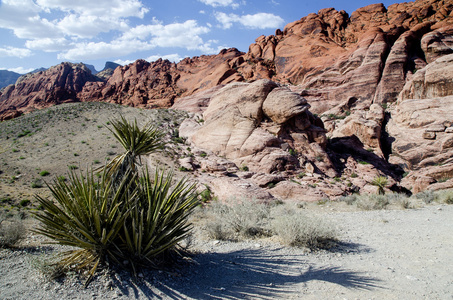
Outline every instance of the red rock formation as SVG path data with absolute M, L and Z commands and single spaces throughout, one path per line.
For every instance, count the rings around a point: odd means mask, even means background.
M 87 67 L 82 64 L 62 63 L 62 64 L 52 67 L 45 71 L 27 75 L 19 79 L 15 85 L 11 85 L 7 87 L 0 92 L 0 120 L 4 120 L 16 117 L 24 112 L 28 112 L 35 109 L 40 109 L 61 103 L 79 101 L 78 93 L 81 92 L 86 83 L 90 81 L 94 82 L 100 79 L 95 77 Z
M 286 25 L 283 31 L 277 29 L 275 35 L 258 37 L 245 54 L 235 49 L 222 50 L 218 55 L 187 58 L 176 64 L 161 60 L 150 63 L 140 60 L 126 66 L 117 68 L 107 82 L 103 83 L 97 79 L 81 73 L 64 73 L 70 64 L 66 63 L 52 68 L 54 72 L 47 72 L 24 79 L 21 85 L 0 91 L 0 115 L 13 116 L 15 110 L 20 112 L 68 101 L 104 101 L 149 108 L 170 106 L 180 98 L 223 84 L 235 81 L 266 79 L 294 85 L 292 89 L 301 93 L 311 103 L 313 113 L 322 113 L 334 108 L 338 111 L 367 108 L 374 102 L 379 103 L 394 102 L 405 83 L 416 69 L 420 69 L 437 58 L 451 52 L 453 19 L 451 15 L 453 3 L 447 0 L 416 0 L 418 1 L 391 5 L 387 9 L 381 4 L 374 4 L 358 9 L 349 16 L 345 11 L 338 11 L 332 8 L 323 9 Z M 66 78 L 65 84 L 54 77 Z M 56 70 L 63 74 L 55 75 Z

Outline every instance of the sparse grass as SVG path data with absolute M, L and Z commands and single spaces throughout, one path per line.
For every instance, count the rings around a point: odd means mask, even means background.
M 58 258 L 56 255 L 48 256 L 43 254 L 43 255 L 37 257 L 33 257 L 30 261 L 30 265 L 35 269 L 42 275 L 43 275 L 45 279 L 49 281 L 53 281 L 65 276 L 67 271 L 62 265 L 58 263 Z
M 216 202 L 215 202 L 207 207 L 205 212 L 208 222 L 204 228 L 210 238 L 218 240 L 236 240 L 246 238 L 250 238 L 264 235 L 268 235 L 269 230 L 266 227 L 267 220 L 269 217 L 269 208 L 267 205 L 253 201 L 245 201 L 229 206 Z
M 422 200 L 425 204 L 429 204 L 437 200 L 437 194 L 436 194 L 432 191 L 428 190 L 415 194 L 415 196 L 416 198 Z
M 203 227 L 209 238 L 220 240 L 239 240 L 253 238 L 265 237 L 276 235 L 280 239 L 283 244 L 298 247 L 306 247 L 312 249 L 329 248 L 335 244 L 336 239 L 336 233 L 332 226 L 327 223 L 322 219 L 303 214 L 296 206 L 286 204 L 276 205 L 261 203 L 254 201 L 244 201 L 235 204 L 227 205 L 214 202 L 199 212 L 199 219 L 204 222 Z
M 337 239 L 337 234 L 332 226 L 324 220 L 320 218 L 312 216 L 302 212 L 293 210 L 285 213 L 287 214 L 279 214 L 272 222 L 272 231 L 281 239 L 282 243 L 290 246 L 301 247 L 305 247 L 311 249 L 328 249 L 336 245 Z
M 42 182 L 40 181 L 42 180 L 36 179 L 31 183 L 31 187 L 34 188 L 42 188 L 43 186 Z

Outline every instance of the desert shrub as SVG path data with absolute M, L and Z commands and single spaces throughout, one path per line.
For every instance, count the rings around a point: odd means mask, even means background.
M 437 196 L 434 192 L 430 190 L 428 190 L 415 194 L 415 196 L 416 198 L 422 200 L 423 202 L 427 204 L 431 203 L 436 200 Z
M 48 280 L 50 281 L 58 279 L 66 275 L 66 269 L 62 265 L 58 263 L 58 257 L 54 255 L 48 256 L 43 255 L 38 257 L 33 257 L 30 261 L 30 265 L 35 269 Z
M 357 198 L 356 204 L 358 208 L 366 210 L 377 210 L 386 208 L 389 204 L 390 203 L 389 198 L 388 196 L 384 195 L 364 195 Z
M 222 240 L 226 240 L 242 238 L 247 238 L 265 235 L 269 233 L 266 227 L 268 222 L 269 214 L 269 207 L 265 204 L 254 201 L 243 201 L 233 205 L 227 205 L 216 202 L 211 204 L 207 209 L 210 221 L 207 223 L 205 228 L 210 238 Z
M 51 173 L 45 170 L 43 171 L 42 171 L 38 174 L 41 176 L 46 176 L 50 174 Z
M 28 199 L 22 199 L 19 203 L 20 206 L 24 207 L 30 204 L 31 201 Z
M 15 246 L 25 237 L 26 233 L 25 228 L 22 222 L 16 218 L 12 220 L 0 220 L 0 248 L 11 247 Z
M 340 201 L 347 203 L 345 204 L 351 205 L 355 204 L 357 200 L 358 196 L 353 194 L 353 195 L 342 196 L 337 200 Z
M 36 195 L 36 199 L 43 206 L 43 212 L 35 214 L 36 218 L 41 222 L 41 227 L 34 231 L 53 239 L 57 244 L 72 246 L 79 249 L 66 251 L 62 256 L 61 265 L 67 267 L 74 267 L 80 269 L 90 266 L 89 274 L 91 279 L 100 263 L 104 262 L 107 256 L 117 261 L 121 255 L 121 250 L 116 247 L 114 242 L 123 226 L 128 213 L 128 207 L 135 199 L 136 195 L 124 193 L 122 189 L 113 189 L 110 181 L 104 176 L 103 180 L 96 181 L 92 172 L 84 176 L 71 172 L 68 182 L 56 180 L 53 185 L 49 187 L 55 201 Z M 127 185 L 127 181 L 123 179 L 122 186 Z
M 31 187 L 34 188 L 42 188 L 43 186 L 42 182 L 40 181 L 42 180 L 37 179 L 35 180 L 31 183 Z
M 319 218 L 300 212 L 295 212 L 278 216 L 272 222 L 272 231 L 279 236 L 283 243 L 291 246 L 304 247 L 311 249 L 328 249 L 335 245 L 337 239 L 335 229 L 327 223 Z
M 449 189 L 451 190 L 442 190 L 435 193 L 435 197 L 439 202 L 447 204 L 453 204 L 453 190 Z
M 211 188 L 210 190 L 209 186 L 205 185 L 205 189 L 199 194 L 200 201 L 203 203 L 205 203 L 209 202 L 214 199 L 213 198 Z

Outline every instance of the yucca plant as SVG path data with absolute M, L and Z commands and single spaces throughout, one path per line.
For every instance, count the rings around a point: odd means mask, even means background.
M 163 147 L 163 133 L 149 125 L 141 129 L 137 126 L 137 122 L 130 123 L 122 117 L 117 121 L 111 121 L 113 128 L 112 132 L 126 150 L 124 154 L 119 155 L 103 168 L 101 179 L 96 179 L 93 171 L 78 175 L 72 171 L 67 181 L 56 179 L 53 184 L 48 186 L 56 202 L 39 196 L 35 196 L 45 211 L 36 213 L 36 217 L 41 223 L 41 227 L 34 231 L 53 239 L 56 244 L 72 246 L 79 249 L 64 252 L 61 264 L 66 267 L 89 268 L 87 285 L 92 278 L 100 264 L 107 260 L 120 264 L 125 260 L 130 260 L 134 274 L 137 266 L 154 264 L 158 256 L 175 248 L 176 244 L 187 235 L 191 227 L 187 222 L 187 218 L 196 205 L 198 196 L 195 190 L 195 185 L 190 185 L 184 178 L 172 188 L 173 172 L 166 176 L 163 171 L 159 174 L 157 170 L 153 180 L 149 175 L 147 167 L 139 180 L 137 167 L 140 155 L 146 155 Z
M 114 188 L 111 181 L 105 175 L 97 180 L 92 172 L 88 172 L 84 175 L 72 171 L 67 181 L 56 179 L 53 184 L 48 186 L 56 203 L 49 199 L 36 195 L 36 199 L 43 206 L 43 212 L 34 213 L 36 217 L 41 223 L 41 227 L 33 231 L 51 238 L 57 244 L 71 246 L 79 249 L 64 252 L 60 263 L 65 267 L 74 266 L 79 269 L 89 267 L 89 275 L 86 284 L 88 284 L 95 272 L 99 264 L 109 258 L 116 262 L 125 255 L 121 252 L 121 247 L 116 244 L 119 232 L 123 229 L 124 223 L 130 212 L 138 194 L 127 187 L 132 184 L 128 177 L 124 177 L 118 188 Z
M 376 176 L 370 184 L 376 186 L 378 189 L 378 194 L 380 195 L 384 195 L 385 193 L 385 187 L 387 186 L 388 182 L 388 181 L 387 177 L 383 176 Z
M 124 230 L 120 233 L 121 243 L 125 248 L 125 253 L 129 254 L 129 258 L 134 274 L 136 271 L 136 264 L 141 265 L 155 265 L 155 259 L 160 255 L 170 250 L 174 250 L 177 243 L 187 236 L 191 226 L 187 221 L 189 215 L 198 203 L 195 184 L 190 184 L 184 179 L 181 180 L 172 188 L 173 171 L 167 175 L 161 172 L 156 171 L 153 181 L 147 170 L 143 174 L 141 182 L 138 192 L 138 196 L 124 225 Z
M 107 174 L 114 181 L 120 180 L 127 173 L 134 175 L 137 173 L 137 166 L 140 161 L 140 156 L 147 155 L 163 148 L 164 144 L 163 139 L 164 133 L 155 127 L 149 124 L 144 126 L 143 128 L 139 128 L 136 120 L 133 122 L 128 122 L 122 115 L 119 120 L 111 120 L 110 122 L 114 129 L 108 128 L 124 148 L 125 152 L 114 157 L 104 168 Z

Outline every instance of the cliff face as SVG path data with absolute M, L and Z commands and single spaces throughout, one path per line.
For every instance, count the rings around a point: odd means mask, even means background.
M 74 102 L 80 100 L 78 95 L 86 84 L 88 82 L 96 82 L 100 80 L 98 77 L 94 76 L 91 72 L 85 65 L 81 64 L 62 63 L 62 64 L 52 67 L 47 70 L 28 74 L 19 78 L 16 84 L 7 86 L 0 93 L 0 120 L 3 120 L 18 116 L 22 113 L 30 111 L 34 109 L 39 109 L 66 102 Z

